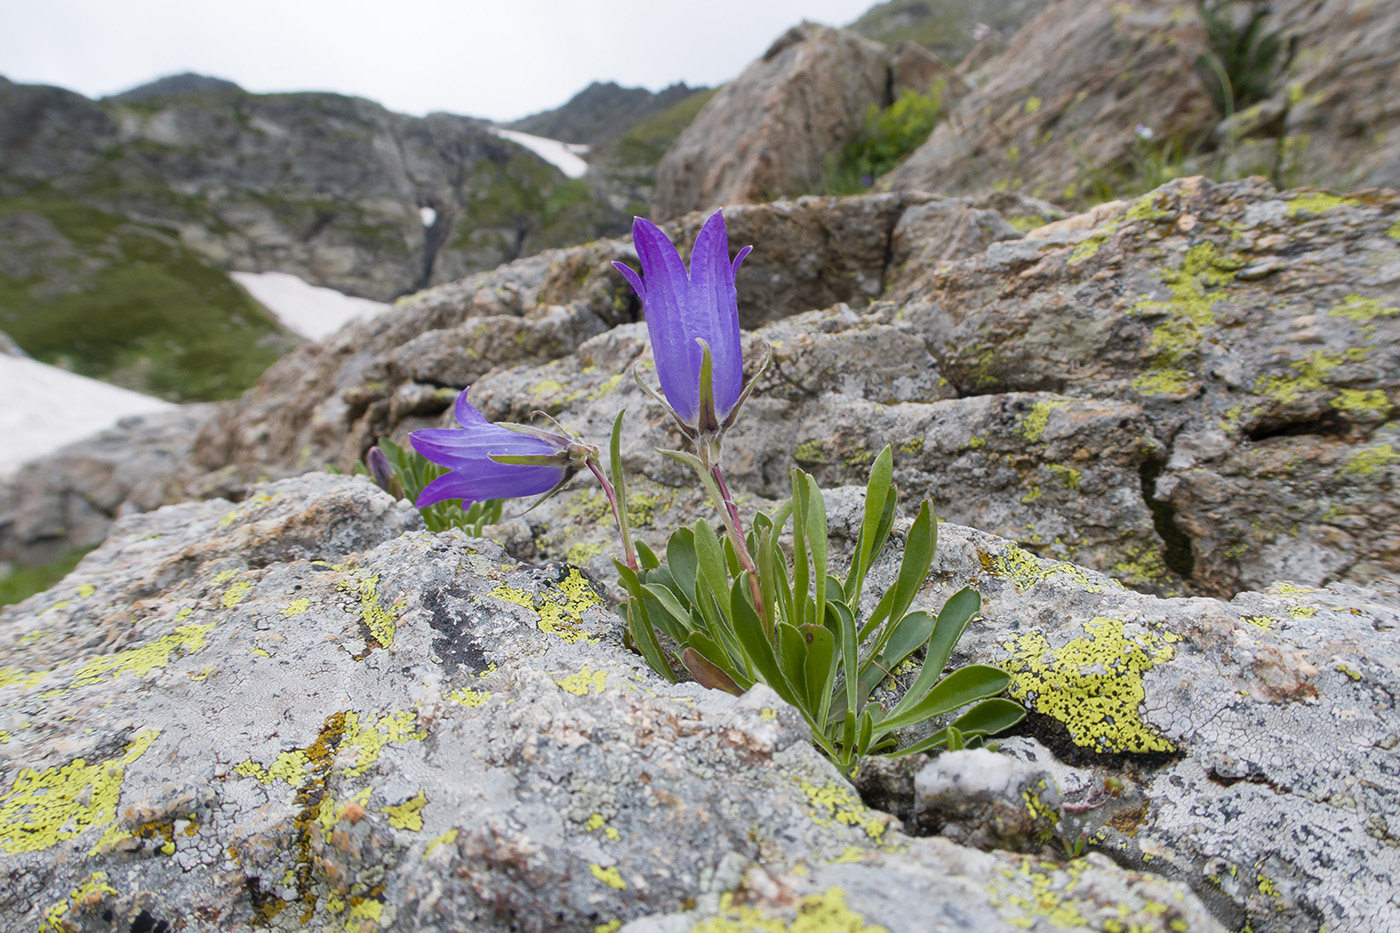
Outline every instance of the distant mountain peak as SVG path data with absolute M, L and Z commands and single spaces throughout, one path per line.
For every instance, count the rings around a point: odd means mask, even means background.
M 196 93 L 222 92 L 245 93 L 244 89 L 234 82 L 219 78 L 187 72 L 182 74 L 166 76 L 123 92 L 106 99 L 124 102 L 135 102 L 156 98 L 177 96 Z

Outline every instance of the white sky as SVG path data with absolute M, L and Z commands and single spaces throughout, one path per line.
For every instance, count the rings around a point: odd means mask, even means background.
M 254 92 L 324 90 L 366 97 L 396 111 L 413 114 L 443 111 L 503 121 L 559 106 L 593 80 L 659 89 L 677 81 L 711 86 L 733 78 L 787 28 L 805 18 L 834 25 L 850 23 L 879 0 L 393 0 L 0 0 L 0 74 L 14 82 L 58 85 L 94 98 L 122 91 L 162 76 L 189 71 L 229 79 Z

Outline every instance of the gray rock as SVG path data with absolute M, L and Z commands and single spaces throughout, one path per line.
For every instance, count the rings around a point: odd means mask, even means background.
M 479 930 L 683 929 L 701 922 L 800 921 L 813 929 L 1000 930 L 1130 922 L 1145 930 L 1222 929 L 1183 885 L 1120 869 L 1101 855 L 1059 862 L 905 836 L 894 817 L 868 809 L 836 770 L 816 753 L 800 717 L 762 686 L 741 698 L 661 681 L 620 645 L 621 623 L 574 567 L 516 565 L 488 541 L 413 531 L 417 515 L 361 479 L 316 475 L 260 486 L 241 504 L 210 500 L 122 518 L 110 539 L 54 590 L 0 611 L 0 637 L 7 663 L 0 681 L 0 913 L 30 929 L 45 922 L 77 930 L 196 922 L 220 928 Z
M 654 216 L 667 220 L 692 211 L 804 193 L 818 187 L 825 158 L 857 135 L 869 107 L 886 103 L 889 81 L 889 52 L 882 45 L 851 32 L 805 22 L 778 38 L 760 60 L 751 64 L 738 78 L 722 87 L 670 147 L 657 167 Z

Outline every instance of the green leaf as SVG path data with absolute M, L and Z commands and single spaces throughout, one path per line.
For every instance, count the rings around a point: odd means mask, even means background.
M 862 644 L 888 616 L 896 594 L 895 588 L 891 587 L 882 595 L 870 617 L 861 627 L 859 631 L 858 639 Z
M 871 710 L 867 709 L 862 711 L 858 721 L 856 745 L 856 754 L 864 757 L 870 746 L 874 729 L 874 721 Z
M 895 498 L 892 480 L 892 449 L 888 444 L 877 457 L 871 468 L 868 480 L 860 537 L 844 587 L 849 602 L 852 606 L 859 602 L 865 576 L 884 543 L 884 539 L 879 536 L 880 520 L 888 508 L 892 513 Z
M 878 724 L 885 732 L 907 727 L 1002 692 L 1010 683 L 1011 677 L 1001 669 L 984 665 L 971 665 L 955 671 L 933 688 L 925 697 L 902 712 L 897 710 Z
M 894 588 L 895 596 L 890 608 L 890 617 L 896 619 L 902 617 L 923 585 L 933 556 L 936 542 L 936 523 L 931 513 L 929 500 L 925 499 L 921 505 L 920 510 L 907 536 L 900 572 Z
M 710 689 L 721 690 L 739 697 L 744 692 L 724 670 L 699 653 L 695 648 L 688 647 L 682 652 L 681 659 L 685 667 L 700 684 Z
M 643 541 L 637 539 L 636 544 L 638 556 L 640 566 L 645 570 L 651 570 L 660 566 L 660 560 L 651 548 Z
M 807 642 L 807 652 L 805 673 L 805 685 L 809 708 L 813 710 L 816 720 L 824 723 L 828 717 L 837 668 L 835 646 L 835 640 L 830 630 L 821 625 L 807 625 L 800 629 Z
M 694 621 L 688 609 L 678 601 L 673 591 L 667 586 L 649 583 L 642 586 L 644 596 L 648 601 L 648 612 L 654 623 L 658 625 L 677 642 L 684 644 L 690 634 L 695 631 Z M 656 614 L 658 609 L 662 615 Z
M 676 584 L 676 592 L 687 599 L 693 599 L 696 589 L 697 559 L 696 555 L 695 534 L 690 528 L 681 528 L 673 532 L 667 543 L 667 566 Z
M 981 597 L 978 591 L 970 587 L 964 587 L 945 602 L 938 615 L 925 664 L 932 660 L 940 672 L 947 665 L 948 660 L 970 621 L 981 609 Z
M 946 600 L 938 615 L 921 670 L 900 702 L 895 708 L 894 713 L 903 712 L 924 696 L 940 679 L 954 648 L 964 632 L 969 620 L 980 610 L 981 594 L 971 587 L 965 587 Z
M 1013 701 L 1001 698 L 993 698 L 981 702 L 955 721 L 950 727 L 958 730 L 964 741 L 979 736 L 996 734 L 1015 725 L 1025 717 L 1025 710 Z M 950 737 L 950 729 L 946 728 L 908 747 L 892 753 L 888 757 L 895 758 L 904 757 L 943 746 Z
M 693 539 L 698 568 L 697 587 L 704 587 L 715 599 L 726 600 L 729 592 L 729 580 L 722 547 L 714 531 L 702 518 L 696 521 L 693 526 Z
M 811 581 L 808 559 L 807 527 L 809 490 L 806 480 L 807 474 L 797 468 L 791 471 L 793 498 L 792 520 L 793 524 L 792 613 L 786 620 L 793 624 L 802 624 L 820 620 L 804 618 Z
M 964 749 L 965 745 L 962 733 L 954 727 L 949 726 L 946 730 L 948 737 L 947 746 L 949 751 L 959 751 Z
M 762 622 L 749 600 L 747 594 L 747 572 L 734 581 L 731 591 L 731 618 L 734 623 L 735 632 L 747 656 L 762 680 L 771 687 L 786 701 L 800 709 L 805 708 L 796 693 L 788 683 L 780 668 L 772 647 L 764 630 Z
M 828 524 L 823 496 L 815 478 L 803 473 L 807 488 L 807 514 L 805 524 L 809 551 L 812 557 L 813 569 L 814 610 L 811 622 L 819 624 L 824 620 L 827 589 Z
M 889 668 L 893 669 L 915 651 L 927 644 L 935 628 L 935 619 L 926 612 L 917 611 L 906 615 L 890 628 L 885 636 L 881 652 Z
M 675 683 L 675 676 L 661 648 L 641 597 L 642 586 L 635 572 L 619 561 L 613 561 L 619 572 L 620 582 L 631 597 L 627 605 L 628 629 L 634 643 L 651 669 L 671 682 Z
M 779 622 L 776 628 L 777 659 L 784 676 L 804 701 L 797 706 L 810 707 L 806 700 L 806 668 L 808 649 L 806 638 L 797 628 L 785 622 Z
M 688 637 L 684 647 L 693 648 L 721 669 L 743 689 L 747 689 L 754 682 L 745 672 L 746 665 L 736 641 L 733 651 L 728 650 L 724 644 L 713 639 L 705 633 L 693 632 Z

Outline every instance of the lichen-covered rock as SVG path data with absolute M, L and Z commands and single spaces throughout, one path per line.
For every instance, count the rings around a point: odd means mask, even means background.
M 961 585 L 974 584 L 984 597 L 982 611 L 953 660 L 998 663 L 1014 677 L 1011 692 L 1031 713 L 1024 731 L 1041 741 L 1007 740 L 1005 750 L 1049 772 L 1062 790 L 1065 817 L 1056 833 L 1063 844 L 1111 852 L 1117 862 L 1189 883 L 1228 928 L 1300 932 L 1319 929 L 1386 930 L 1400 923 L 1400 905 L 1394 881 L 1400 866 L 1391 817 L 1399 788 L 1393 762 L 1400 739 L 1393 699 L 1400 679 L 1400 591 L 1393 582 L 1366 589 L 1336 584 L 1321 590 L 1284 584 L 1231 599 L 1160 599 L 1127 590 L 1108 578 L 1069 563 L 1042 560 L 1005 541 L 943 524 L 928 599 L 933 606 Z M 898 566 L 889 558 L 873 579 L 887 586 Z
M 836 770 L 815 751 L 801 718 L 764 687 L 741 698 L 661 681 L 620 645 L 621 624 L 575 567 L 515 565 L 488 541 L 409 530 L 417 516 L 361 479 L 310 475 L 259 487 L 240 505 L 212 500 L 122 518 L 109 541 L 56 588 L 0 613 L 0 915 L 26 929 L 108 930 L 112 928 L 514 930 L 723 929 L 727 923 L 800 922 L 813 929 L 1053 929 L 1124 922 L 1149 931 L 1222 929 L 1183 885 L 1120 868 L 1101 856 L 1058 861 L 966 849 L 944 839 L 910 839 L 892 816 L 868 809 Z
M 1400 243 L 1389 233 L 1400 217 L 1400 198 L 1377 191 L 1344 198 L 1305 189 L 1279 194 L 1259 180 L 1222 185 L 1191 179 L 1174 182 L 1132 203 L 1116 202 L 1033 231 L 1025 239 L 996 242 L 975 257 L 911 269 L 893 285 L 894 318 L 924 334 L 941 373 L 964 395 L 1048 390 L 1140 405 L 1163 454 L 1150 467 L 1155 487 L 1145 490 L 1175 555 L 1170 563 L 1203 591 L 1222 595 L 1287 579 L 1314 585 L 1331 579 L 1371 580 L 1395 571 L 1396 516 L 1391 509 L 1396 454 L 1391 442 L 1400 368 L 1400 313 L 1394 291 L 1400 276 Z

